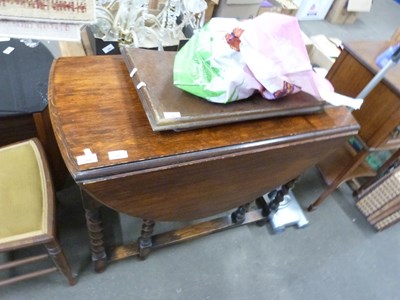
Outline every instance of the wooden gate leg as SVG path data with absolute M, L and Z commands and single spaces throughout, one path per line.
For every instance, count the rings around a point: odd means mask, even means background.
M 70 267 L 62 250 L 57 241 L 53 240 L 52 241 L 45 244 L 45 248 L 46 248 L 49 255 L 52 259 L 56 265 L 57 267 L 64 275 L 67 279 L 70 286 L 76 284 L 76 278 L 73 277 Z
M 283 185 L 278 189 L 276 189 L 268 193 L 268 198 L 273 200 L 270 200 L 268 204 L 263 196 L 258 198 L 257 198 L 255 202 L 258 208 L 262 210 L 262 214 L 265 218 L 255 223 L 259 226 L 264 226 L 268 221 L 271 213 L 275 213 L 279 208 L 280 203 L 284 200 L 284 198 L 294 186 L 298 178 L 296 178 Z
M 138 240 L 138 242 L 139 258 L 143 260 L 147 257 L 150 252 L 152 245 L 152 235 L 155 224 L 154 220 L 143 219 L 141 234 L 141 235 Z
M 90 197 L 83 191 L 81 189 L 81 195 L 85 212 L 86 223 L 90 244 L 92 260 L 94 263 L 95 272 L 100 273 L 104 271 L 106 267 L 107 258 L 104 246 L 104 241 L 103 228 L 101 219 L 99 211 L 99 204 Z
M 231 214 L 231 218 L 234 223 L 238 223 L 239 224 L 244 222 L 245 221 L 246 207 L 244 206 L 239 206 L 236 211 Z

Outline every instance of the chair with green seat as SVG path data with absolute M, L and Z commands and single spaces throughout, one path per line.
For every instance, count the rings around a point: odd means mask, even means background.
M 55 222 L 54 193 L 51 178 L 43 149 L 38 140 L 36 138 L 6 146 L 0 148 L 0 252 L 7 252 L 35 246 L 41 244 L 47 249 L 42 254 L 28 257 L 0 264 L 0 271 L 10 269 L 51 257 L 55 266 L 7 278 L 0 281 L 1 286 L 43 275 L 59 270 L 64 274 L 70 285 L 74 285 L 76 281 L 72 274 L 63 252 L 55 236 Z

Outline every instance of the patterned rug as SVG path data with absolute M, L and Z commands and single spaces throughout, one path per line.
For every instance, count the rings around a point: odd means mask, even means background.
M 94 0 L 72 0 L 68 1 L 58 0 L 2 0 L 1 2 L 0 19 L 44 21 L 68 23 L 92 23 L 95 19 L 95 7 Z

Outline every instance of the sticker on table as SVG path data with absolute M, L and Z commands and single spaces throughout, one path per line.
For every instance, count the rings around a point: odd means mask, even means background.
M 80 165 L 92 163 L 98 162 L 97 156 L 94 152 L 93 154 L 90 149 L 84 149 L 84 155 L 78 156 L 76 157 L 77 161 L 77 164 Z
M 113 160 L 127 158 L 128 156 L 128 152 L 125 150 L 116 150 L 114 151 L 109 151 L 108 154 L 110 160 Z
M 139 91 L 141 88 L 146 86 L 146 84 L 145 83 L 141 81 L 136 87 Z
M 102 48 L 102 51 L 107 54 L 108 53 L 116 48 L 111 44 L 107 45 L 106 47 Z
M 171 119 L 180 118 L 181 116 L 180 112 L 164 112 L 163 115 L 164 113 L 164 118 L 169 119 Z
M 136 74 L 137 70 L 137 68 L 133 68 L 131 72 L 130 73 L 130 77 L 132 77 Z

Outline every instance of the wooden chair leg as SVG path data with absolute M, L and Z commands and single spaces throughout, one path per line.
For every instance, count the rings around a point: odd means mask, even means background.
M 336 181 L 340 181 L 335 179 L 335 182 L 328 186 L 318 198 L 308 207 L 308 211 L 310 212 L 316 210 L 317 206 L 319 206 L 334 190 L 338 188 L 339 184 Z
M 72 274 L 71 269 L 61 248 L 56 240 L 53 240 L 45 244 L 46 250 L 47 248 L 48 253 L 58 268 L 60 272 L 62 272 L 67 279 L 69 284 L 69 285 L 73 286 L 72 285 L 76 284 L 76 279 Z

